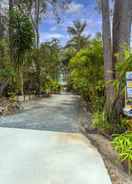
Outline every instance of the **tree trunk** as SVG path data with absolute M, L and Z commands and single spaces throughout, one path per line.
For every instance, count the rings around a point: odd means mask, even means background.
M 0 39 L 4 37 L 5 28 L 4 21 L 3 22 L 4 18 L 2 10 L 2 6 L 0 4 Z
M 24 96 L 24 92 L 23 85 L 24 87 L 23 76 L 23 66 L 17 66 L 17 70 L 16 73 L 17 71 L 16 82 L 16 89 L 17 89 L 16 93 L 21 95 Z
M 130 40 L 131 30 L 132 12 L 132 1 L 130 0 L 124 0 L 126 1 L 119 0 L 115 0 L 114 14 L 113 17 L 113 63 L 115 67 L 117 60 L 121 61 L 120 62 L 124 61 L 124 52 L 125 46 L 130 47 Z M 118 91 L 118 95 L 115 100 L 113 106 L 113 111 L 115 115 L 113 116 L 116 116 L 112 119 L 120 119 L 120 116 L 122 113 L 124 98 L 122 95 L 122 89 L 119 88 Z M 118 79 L 116 72 L 114 77 Z M 118 60 L 116 54 L 119 54 Z
M 105 86 L 106 104 L 106 110 L 109 111 L 111 107 L 113 101 L 114 95 L 114 91 L 113 86 L 111 82 L 113 81 L 113 71 L 112 56 L 112 52 L 111 35 L 110 17 L 109 1 L 107 0 L 101 0 L 102 12 L 102 21 L 103 39 L 104 57 L 104 68 Z
M 7 87 L 9 83 L 9 79 L 3 82 L 1 82 L 0 91 L 0 96 L 2 96 L 6 87 Z
M 36 75 L 37 85 L 37 89 L 36 94 L 39 95 L 41 91 L 41 78 L 40 80 L 41 69 L 39 64 L 40 63 L 36 64 Z
M 39 0 L 36 0 L 35 3 L 35 23 L 36 37 L 36 46 L 38 49 L 39 45 L 39 23 L 40 9 L 40 4 Z
M 124 0 L 126 1 L 119 0 L 115 0 L 114 14 L 113 17 L 113 59 L 114 65 L 117 59 L 115 55 L 115 54 L 119 53 L 119 60 L 123 61 L 122 60 L 124 59 L 123 56 L 124 47 L 127 46 L 129 47 L 130 46 L 130 42 L 131 24 L 131 19 L 132 21 L 131 14 L 131 9 L 132 5 L 131 0 Z
M 40 0 L 35 0 L 35 24 L 36 38 L 36 48 L 39 48 L 39 23 L 40 9 Z M 41 86 L 40 77 L 41 69 L 39 63 L 36 65 L 36 71 L 37 77 L 36 75 L 37 80 L 37 84 L 38 86 L 37 90 L 37 94 L 40 94 L 40 90 Z
M 10 59 L 13 64 L 13 58 L 14 56 L 13 51 L 14 53 L 13 48 L 13 42 L 12 38 L 13 38 L 12 34 L 13 34 L 12 22 L 13 22 L 12 18 L 11 13 L 13 9 L 14 4 L 14 0 L 9 0 L 9 39 L 10 53 Z
M 20 91 L 22 96 L 24 96 L 24 88 L 23 90 L 24 84 L 23 77 L 23 73 L 22 66 L 19 70 L 19 74 L 20 82 Z

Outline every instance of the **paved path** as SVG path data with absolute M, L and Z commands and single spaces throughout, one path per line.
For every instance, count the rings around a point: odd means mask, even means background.
M 25 109 L 23 113 L 21 113 L 11 116 L 4 117 L 0 118 L 0 126 L 2 127 L 21 128 L 27 129 L 48 130 L 54 131 L 75 132 L 79 132 L 79 110 L 80 112 L 79 105 L 79 98 L 78 96 L 70 95 L 55 95 L 49 98 L 44 98 L 38 101 L 33 101 L 25 104 Z
M 1 125 L 3 126 L 24 128 L 37 129 L 43 129 L 56 130 L 54 131 L 45 131 L 9 128 L 0 128 L 0 183 L 3 184 L 111 184 L 111 182 L 106 169 L 104 165 L 103 161 L 100 155 L 97 151 L 84 136 L 79 133 L 79 101 L 78 97 L 70 95 L 61 95 L 59 96 L 55 96 L 50 99 L 41 100 L 40 102 L 35 104 L 35 102 L 28 104 L 25 112 L 12 116 L 1 119 Z M 45 109 L 44 102 L 46 106 L 48 110 Z M 75 133 L 69 133 L 70 131 Z

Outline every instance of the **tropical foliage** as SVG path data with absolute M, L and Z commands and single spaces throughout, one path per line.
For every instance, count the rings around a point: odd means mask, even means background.
M 119 153 L 120 159 L 123 161 L 121 162 L 126 161 L 128 162 L 128 166 L 129 174 L 131 174 L 132 170 L 132 132 L 125 132 L 125 133 L 118 135 L 115 136 L 115 139 L 114 137 L 112 143 L 114 147 Z
M 68 42 L 67 45 L 67 46 L 72 47 L 73 47 L 78 51 L 82 48 L 83 48 L 87 47 L 89 38 L 90 38 L 90 35 L 86 36 L 84 34 L 85 29 L 87 24 L 85 23 L 87 22 L 82 22 L 78 20 L 76 21 L 74 21 L 72 26 L 70 26 L 67 28 L 67 32 L 68 32 L 71 38 Z
M 102 45 L 100 40 L 94 39 L 92 39 L 90 44 L 88 48 L 80 50 L 70 61 L 69 66 L 70 74 L 69 78 L 74 90 L 79 92 L 84 99 L 87 100 L 88 105 L 89 103 L 89 108 L 93 111 L 95 108 L 96 110 L 101 108 L 101 106 L 100 102 L 103 103 L 102 97 L 104 96 L 104 87 L 103 68 L 103 60 Z

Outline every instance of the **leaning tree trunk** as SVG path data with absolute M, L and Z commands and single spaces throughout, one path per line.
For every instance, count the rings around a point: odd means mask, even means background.
M 109 1 L 107 0 L 101 0 L 102 12 L 102 21 L 103 39 L 104 57 L 104 68 L 105 86 L 106 104 L 106 110 L 109 111 L 111 110 L 111 106 L 113 101 L 114 95 L 114 91 L 112 83 L 113 79 L 113 71 L 112 56 L 112 52 L 111 35 L 110 17 Z

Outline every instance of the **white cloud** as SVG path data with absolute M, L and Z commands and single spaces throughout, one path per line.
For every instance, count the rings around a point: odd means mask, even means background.
M 68 8 L 66 12 L 69 13 L 76 13 L 85 7 L 83 6 L 85 5 L 77 3 L 73 2 L 71 2 L 68 6 Z
M 8 8 L 8 3 L 9 5 L 8 0 L 0 0 L 0 6 L 3 8 Z
M 50 32 L 51 31 L 53 32 L 57 30 L 57 26 L 54 26 L 50 28 Z
M 60 33 L 51 33 L 43 32 L 41 33 L 40 34 L 40 42 L 45 42 L 43 41 L 51 40 L 53 38 L 59 39 L 63 39 L 64 37 L 64 35 Z

